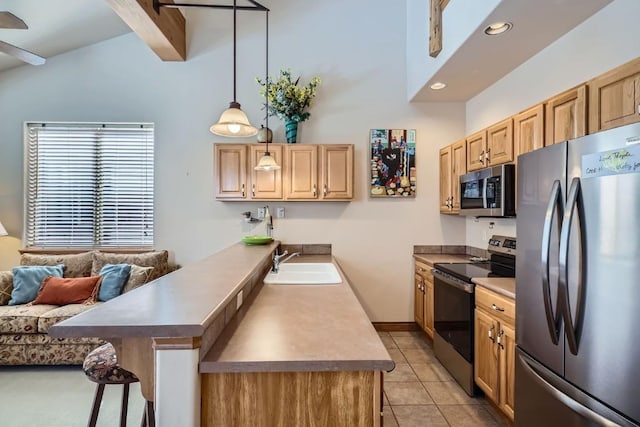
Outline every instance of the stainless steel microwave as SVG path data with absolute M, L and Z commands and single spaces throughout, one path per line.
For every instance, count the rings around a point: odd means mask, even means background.
M 492 217 L 515 217 L 515 167 L 512 163 L 488 168 L 461 175 L 459 184 L 460 194 L 460 215 Z

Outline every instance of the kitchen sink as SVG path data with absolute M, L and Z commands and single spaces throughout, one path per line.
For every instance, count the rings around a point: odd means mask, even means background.
M 265 277 L 263 281 L 265 284 L 284 285 L 311 285 L 334 284 L 342 283 L 341 277 L 333 263 L 285 263 L 279 265 L 279 271 L 276 273 L 270 271 Z

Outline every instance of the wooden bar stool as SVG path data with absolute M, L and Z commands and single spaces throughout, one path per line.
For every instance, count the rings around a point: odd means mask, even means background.
M 122 368 L 118 365 L 115 350 L 111 343 L 107 343 L 97 348 L 88 354 L 83 363 L 83 370 L 88 379 L 98 384 L 88 425 L 90 427 L 95 427 L 97 420 L 104 391 L 105 385 L 110 384 L 119 384 L 123 385 L 122 403 L 120 417 L 120 427 L 126 427 L 126 423 L 129 392 L 129 385 L 139 381 L 137 377 L 132 373 Z M 145 408 L 142 420 L 142 427 L 154 427 L 155 423 L 153 402 L 146 401 Z

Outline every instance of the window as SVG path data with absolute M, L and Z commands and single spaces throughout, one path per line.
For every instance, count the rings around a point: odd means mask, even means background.
M 25 134 L 25 246 L 34 248 L 54 248 L 126 247 L 145 248 L 152 247 L 154 242 L 154 124 L 41 123 L 26 123 Z

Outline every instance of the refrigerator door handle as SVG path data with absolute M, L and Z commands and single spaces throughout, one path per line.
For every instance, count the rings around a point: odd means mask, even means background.
M 542 377 L 533 366 L 520 353 L 518 356 L 522 366 L 536 383 L 563 404 L 592 423 L 593 423 L 599 426 L 610 427 L 616 427 L 620 425 L 606 418 L 583 405 L 556 388 Z
M 577 296 L 576 303 L 575 324 L 572 317 L 568 285 L 568 258 L 570 233 L 575 211 L 577 210 L 580 229 L 581 249 L 583 254 L 586 242 L 583 230 L 584 224 L 584 210 L 581 195 L 580 179 L 576 176 L 572 181 L 570 187 L 561 230 L 559 257 L 559 287 L 561 299 L 563 307 L 562 311 L 565 325 L 565 332 L 571 353 L 577 356 L 578 352 L 578 342 L 579 326 L 581 322 L 581 310 L 583 295 L 583 270 L 581 273 L 578 282 Z M 581 262 L 581 268 L 584 270 L 584 262 Z
M 545 312 L 549 333 L 553 344 L 557 345 L 559 341 L 560 331 L 560 323 L 562 319 L 558 312 L 554 315 L 551 297 L 551 292 L 549 282 L 549 258 L 551 242 L 552 225 L 554 214 L 559 220 L 562 211 L 561 184 L 559 180 L 555 180 L 552 187 L 546 211 L 542 237 L 541 259 L 542 267 L 542 279 L 543 297 Z M 560 292 L 558 287 L 558 294 L 556 300 L 559 306 L 560 300 L 558 297 Z

